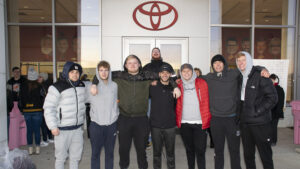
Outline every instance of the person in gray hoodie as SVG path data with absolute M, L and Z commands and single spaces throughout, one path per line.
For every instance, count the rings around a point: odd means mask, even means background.
M 90 94 L 90 90 L 91 84 L 87 84 L 86 90 L 87 98 L 87 102 L 89 102 L 91 106 L 90 114 L 91 118 L 91 122 L 89 127 L 91 147 L 92 147 L 91 165 L 91 169 L 100 169 L 100 155 L 102 147 L 106 148 L 105 149 L 105 169 L 113 169 L 114 149 L 116 137 L 117 127 L 116 121 L 117 121 L 119 115 L 118 100 L 118 87 L 116 83 L 112 81 L 112 77 L 109 63 L 105 61 L 101 61 L 97 66 L 96 71 L 96 76 L 100 83 L 97 86 L 99 93 L 95 95 Z

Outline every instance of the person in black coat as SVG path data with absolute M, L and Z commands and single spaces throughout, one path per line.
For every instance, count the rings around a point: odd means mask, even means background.
M 261 77 L 260 72 L 253 64 L 252 58 L 250 54 L 246 52 L 239 52 L 237 56 L 236 62 L 237 66 L 240 71 L 242 75 L 240 78 L 241 104 L 240 118 L 241 124 L 241 134 L 244 152 L 244 158 L 247 169 L 253 168 L 254 169 L 256 168 L 255 159 L 255 147 L 257 147 L 264 169 L 274 169 L 271 144 L 272 132 L 271 119 L 272 121 L 271 112 L 272 108 L 277 104 L 278 98 L 276 90 L 269 78 Z
M 278 97 L 278 101 L 274 108 L 272 110 L 272 137 L 271 142 L 272 140 L 272 145 L 275 146 L 277 142 L 277 130 L 279 119 L 280 118 L 284 118 L 284 114 L 283 109 L 284 105 L 285 93 L 283 89 L 279 84 L 279 79 L 277 75 L 275 74 L 271 74 L 270 77 L 276 89 Z

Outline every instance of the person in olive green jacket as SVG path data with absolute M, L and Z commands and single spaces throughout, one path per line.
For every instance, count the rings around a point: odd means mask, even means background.
M 119 109 L 120 113 L 118 121 L 119 139 L 119 150 L 120 160 L 119 164 L 121 169 L 125 169 L 129 167 L 130 147 L 133 139 L 137 155 L 137 160 L 139 169 L 147 169 L 148 165 L 146 157 L 146 144 L 148 136 L 149 130 L 149 126 L 147 114 L 148 107 L 149 91 L 149 87 L 152 81 L 158 78 L 157 74 L 145 71 L 142 71 L 141 62 L 137 56 L 133 55 L 129 55 L 126 59 L 124 65 L 124 71 L 114 71 L 112 75 L 113 81 L 118 84 L 118 89 Z M 91 93 L 95 94 L 102 91 L 98 91 L 95 85 L 91 86 Z M 173 93 L 178 97 L 180 96 L 180 92 L 177 87 Z M 99 84 L 97 78 L 94 77 L 93 84 Z

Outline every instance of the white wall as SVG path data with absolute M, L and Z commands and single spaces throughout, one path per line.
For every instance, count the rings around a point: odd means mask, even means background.
M 2 93 L 0 99 L 0 147 L 1 145 L 1 144 L 6 142 L 7 140 L 7 121 L 6 94 L 6 64 L 5 50 L 6 52 L 5 43 L 5 25 L 4 20 L 5 22 L 4 16 L 5 18 L 4 11 L 4 0 L 0 0 L 0 93 Z
M 120 69 L 122 66 L 122 36 L 139 36 L 162 37 L 189 37 L 189 62 L 194 64 L 193 66 L 201 68 L 204 73 L 209 72 L 209 0 L 160 0 L 166 2 L 173 6 L 178 11 L 178 21 L 171 27 L 161 31 L 151 31 L 143 29 L 134 22 L 132 17 L 134 9 L 139 5 L 148 1 L 142 0 L 102 0 L 102 52 L 102 59 L 109 61 L 111 63 L 112 69 Z

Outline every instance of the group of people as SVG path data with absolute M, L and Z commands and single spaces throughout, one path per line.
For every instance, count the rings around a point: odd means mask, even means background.
M 196 165 L 201 169 L 205 169 L 206 165 L 205 155 L 207 142 L 207 129 L 210 128 L 215 150 L 215 169 L 224 169 L 224 150 L 225 138 L 227 141 L 232 169 L 241 169 L 240 158 L 240 138 L 242 138 L 246 168 L 255 168 L 255 146 L 258 149 L 264 168 L 269 169 L 274 169 L 271 144 L 277 141 L 272 134 L 272 123 L 277 129 L 278 119 L 283 116 L 277 116 L 277 122 L 273 120 L 271 110 L 276 108 L 282 114 L 283 105 L 277 101 L 283 101 L 274 87 L 279 87 L 277 79 L 273 85 L 268 72 L 264 67 L 253 66 L 251 54 L 244 52 L 239 52 L 236 58 L 237 69 L 229 69 L 225 58 L 221 55 L 215 55 L 211 61 L 212 72 L 199 77 L 191 64 L 186 63 L 180 66 L 180 79 L 173 79 L 174 70 L 170 64 L 163 62 L 159 48 L 153 48 L 151 62 L 143 67 L 139 58 L 134 55 L 130 55 L 125 59 L 123 71 L 111 71 L 110 64 L 105 61 L 100 61 L 97 66 L 95 76 L 92 82 L 81 82 L 82 68 L 78 63 L 68 62 L 64 65 L 62 76 L 57 82 L 50 86 L 43 107 L 45 120 L 48 127 L 54 136 L 55 152 L 55 169 L 63 169 L 65 161 L 69 158 L 71 168 L 77 168 L 83 151 L 83 133 L 82 126 L 84 122 L 86 108 L 84 103 L 90 103 L 90 112 L 91 122 L 89 126 L 89 133 L 92 150 L 91 161 L 91 169 L 100 169 L 100 154 L 103 146 L 105 150 L 105 169 L 113 169 L 115 139 L 118 134 L 120 160 L 119 165 L 121 169 L 128 169 L 130 162 L 130 152 L 132 141 L 135 147 L 139 169 L 147 169 L 148 165 L 146 153 L 146 147 L 149 133 L 151 133 L 153 148 L 153 168 L 160 169 L 162 162 L 161 158 L 163 146 L 165 146 L 168 169 L 175 169 L 175 144 L 176 128 L 178 128 L 184 144 L 189 169 L 194 169 Z M 150 117 L 146 116 L 150 105 Z

